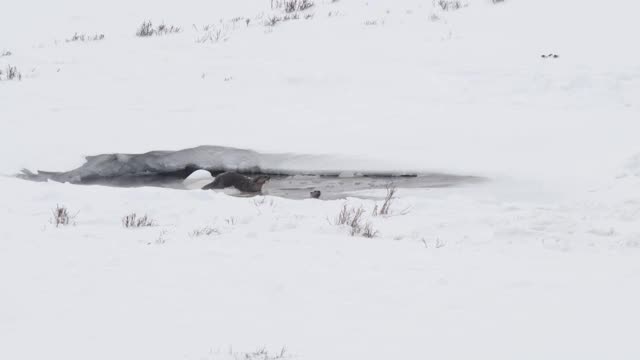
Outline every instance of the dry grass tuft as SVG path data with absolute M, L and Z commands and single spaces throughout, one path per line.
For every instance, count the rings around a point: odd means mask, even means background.
M 150 218 L 145 214 L 144 216 L 140 217 L 135 213 L 132 213 L 122 218 L 122 223 L 123 227 L 128 228 L 135 228 L 146 227 L 157 226 L 154 220 Z
M 64 206 L 58 205 L 52 210 L 52 217 L 49 221 L 57 227 L 62 226 L 75 225 L 75 220 L 77 213 L 75 215 L 71 215 L 68 209 Z

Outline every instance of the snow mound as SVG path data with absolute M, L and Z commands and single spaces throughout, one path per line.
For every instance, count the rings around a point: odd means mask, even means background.
M 187 177 L 183 182 L 183 184 L 186 189 L 193 190 L 200 189 L 214 180 L 214 178 L 210 172 L 205 170 L 197 170 Z

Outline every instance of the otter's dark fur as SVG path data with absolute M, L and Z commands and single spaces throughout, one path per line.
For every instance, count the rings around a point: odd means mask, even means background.
M 229 187 L 234 187 L 240 191 L 252 193 L 258 193 L 262 191 L 262 187 L 270 178 L 269 176 L 261 175 L 251 178 L 235 172 L 225 172 L 216 176 L 213 182 L 203 187 L 203 189 L 221 189 Z

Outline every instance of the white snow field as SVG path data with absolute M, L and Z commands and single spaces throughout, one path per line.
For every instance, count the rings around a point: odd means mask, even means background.
M 625 0 L 461 0 L 462 8 L 445 11 L 438 0 L 319 0 L 286 22 L 284 8 L 271 9 L 271 0 L 111 0 L 22 0 L 3 3 L 0 25 L 0 219 L 0 359 L 247 360 L 287 358 L 319 360 L 458 359 L 638 359 L 637 330 L 640 319 L 640 91 L 639 3 Z M 295 166 L 332 169 L 438 171 L 489 178 L 486 182 L 446 188 L 400 189 L 389 216 L 372 216 L 385 191 L 364 191 L 342 200 L 292 200 L 272 196 L 236 197 L 221 192 L 154 188 L 118 188 L 24 181 L 13 177 L 21 168 L 66 171 L 77 167 L 90 155 L 185 149 L 202 145 L 230 146 L 271 154 L 302 154 Z M 364 220 L 377 232 L 375 237 L 350 236 L 348 226 L 334 224 L 343 205 L 365 209 Z M 136 31 L 144 21 L 182 27 L 179 33 L 138 38 Z M 129 214 L 148 215 L 154 226 L 125 229 L 121 220 Z M 57 204 L 68 208 L 71 224 L 56 226 L 50 221 Z M 8 75 L 14 65 L 22 80 Z M 86 39 L 68 42 L 75 34 Z

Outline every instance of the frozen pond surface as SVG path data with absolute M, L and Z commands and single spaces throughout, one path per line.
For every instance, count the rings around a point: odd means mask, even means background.
M 434 173 L 432 174 L 423 174 L 412 176 L 399 176 L 391 174 L 366 175 L 345 177 L 333 176 L 306 176 L 272 177 L 271 181 L 267 183 L 263 189 L 265 194 L 295 199 L 308 198 L 311 190 L 321 190 L 323 199 L 337 199 L 349 196 L 359 196 L 354 192 L 379 189 L 384 189 L 391 184 L 399 188 L 428 188 L 458 186 L 482 181 L 481 177 L 461 176 Z
M 85 164 L 73 170 L 62 172 L 40 171 L 34 173 L 25 169 L 19 177 L 30 180 L 63 182 L 124 187 L 154 186 L 181 189 L 195 189 L 184 185 L 183 181 L 196 170 L 206 170 L 214 176 L 225 171 L 236 171 L 250 176 L 262 174 L 270 175 L 271 179 L 262 190 L 264 194 L 296 199 L 308 198 L 311 190 L 321 190 L 323 199 L 343 198 L 356 192 L 385 188 L 391 184 L 399 188 L 422 188 L 447 187 L 475 183 L 482 181 L 481 177 L 448 174 L 399 171 L 375 171 L 359 168 L 356 163 L 348 164 L 330 156 L 286 154 L 264 154 L 249 150 L 215 146 L 201 146 L 196 148 L 173 151 L 154 151 L 142 154 L 105 154 L 87 157 Z M 202 179 L 196 189 L 207 184 L 207 179 Z
M 485 180 L 478 177 L 453 175 L 437 173 L 405 175 L 390 174 L 365 174 L 331 175 L 270 175 L 272 179 L 263 186 L 263 195 L 270 195 L 293 199 L 305 199 L 310 197 L 310 192 L 316 190 L 322 191 L 321 199 L 326 200 L 340 199 L 349 196 L 364 198 L 379 198 L 367 192 L 369 190 L 385 189 L 389 186 L 394 186 L 398 188 L 435 188 L 457 186 L 476 183 Z M 193 184 L 186 185 L 182 182 L 169 182 L 162 184 L 157 183 L 159 186 L 183 189 L 197 189 L 211 182 L 213 178 L 206 180 L 201 180 Z M 218 190 L 228 194 L 238 196 L 254 196 L 255 194 L 243 194 L 233 189 Z

